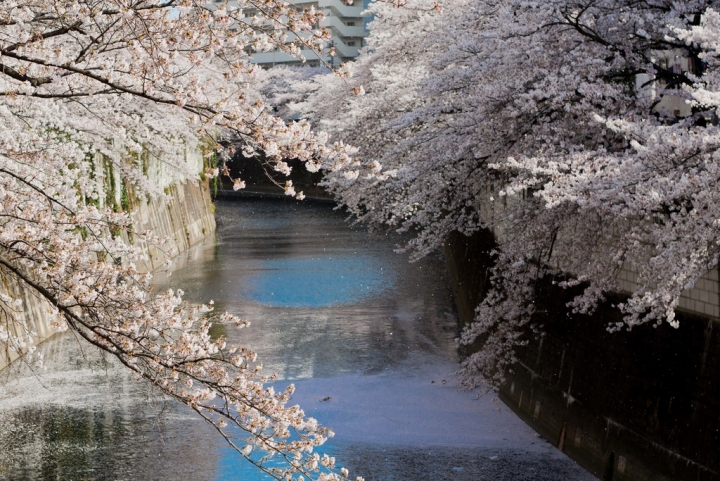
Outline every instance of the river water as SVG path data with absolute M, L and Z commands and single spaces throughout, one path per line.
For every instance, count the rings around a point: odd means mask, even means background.
M 330 205 L 273 200 L 243 199 L 217 202 L 218 241 L 198 246 L 178 258 L 168 270 L 156 274 L 156 288 L 181 287 L 190 301 L 215 301 L 216 309 L 247 317 L 253 325 L 243 330 L 216 327 L 214 332 L 253 347 L 266 370 L 279 374 L 278 388 L 292 381 L 297 387 L 293 400 L 337 434 L 323 449 L 356 474 L 371 480 L 588 480 L 595 479 L 523 424 L 511 411 L 492 397 L 459 391 L 451 372 L 456 368 L 456 319 L 442 258 L 435 255 L 412 264 L 393 249 L 403 239 L 396 234 L 369 235 L 362 226 L 351 226 Z M 143 384 L 132 379 L 117 364 L 64 333 L 41 346 L 46 368 L 38 373 L 20 363 L 0 373 L 0 480 L 167 480 L 252 481 L 265 479 L 214 435 L 211 429 L 180 404 L 160 398 Z

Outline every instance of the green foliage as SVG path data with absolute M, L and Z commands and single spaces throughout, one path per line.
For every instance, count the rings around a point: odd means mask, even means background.
M 104 180 L 105 200 L 105 205 L 112 208 L 113 211 L 118 212 L 120 207 L 117 203 L 116 199 L 115 180 L 115 176 L 113 164 L 109 159 L 104 159 L 104 168 L 105 176 Z
M 219 167 L 217 151 L 217 142 L 212 137 L 206 137 L 200 142 L 199 146 L 203 155 L 203 169 L 200 174 L 201 180 L 206 181 L 207 177 L 205 173 L 207 169 L 214 169 Z M 218 176 L 215 176 L 210 179 L 210 186 L 213 197 L 217 196 L 220 181 Z
M 121 201 L 121 207 L 123 211 L 128 212 L 132 211 L 132 204 L 130 194 L 128 188 L 127 182 L 122 182 Z
M 118 225 L 114 224 L 110 224 L 109 229 L 110 227 L 110 232 L 113 238 L 116 238 L 122 235 L 122 230 Z
M 84 241 L 88 238 L 88 232 L 86 228 L 81 226 L 77 226 L 72 230 L 75 232 L 79 234 Z

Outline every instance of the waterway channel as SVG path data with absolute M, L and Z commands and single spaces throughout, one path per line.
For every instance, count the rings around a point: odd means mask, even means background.
M 413 480 L 588 480 L 595 479 L 531 430 L 494 397 L 459 391 L 452 373 L 456 368 L 456 318 L 442 258 L 438 254 L 414 263 L 393 251 L 402 238 L 393 233 L 371 235 L 361 226 L 351 226 L 331 205 L 277 200 L 241 199 L 217 202 L 218 241 L 197 246 L 155 276 L 156 288 L 180 287 L 190 301 L 215 301 L 216 309 L 229 311 L 251 320 L 252 326 L 239 331 L 218 327 L 233 342 L 242 342 L 255 349 L 266 370 L 279 374 L 278 386 L 293 382 L 297 388 L 293 400 L 337 434 L 323 449 L 337 457 L 338 463 L 370 481 Z M 41 345 L 46 368 L 38 373 L 19 363 L 0 373 L 0 480 L 165 480 L 252 481 L 265 479 L 214 435 L 211 429 L 180 404 L 163 399 L 127 374 L 115 363 L 64 333 Z

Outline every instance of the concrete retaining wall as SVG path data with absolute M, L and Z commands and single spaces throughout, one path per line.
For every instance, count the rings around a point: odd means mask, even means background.
M 167 237 L 167 243 L 161 246 L 145 246 L 150 257 L 146 264 L 137 266 L 144 271 L 150 271 L 160 266 L 169 258 L 180 253 L 209 236 L 213 236 L 215 231 L 215 220 L 207 182 L 188 182 L 168 187 L 166 198 L 145 199 L 135 200 L 132 210 L 135 230 L 150 230 L 160 237 Z M 50 328 L 45 311 L 47 303 L 38 297 L 30 290 L 18 284 L 15 280 L 0 273 L 0 292 L 4 292 L 15 298 L 22 299 L 21 317 L 28 331 L 34 332 L 35 343 L 40 343 L 53 335 L 54 331 Z M 17 357 L 0 342 L 0 369 L 4 368 L 9 360 L 13 360 Z
M 519 361 L 498 395 L 508 406 L 538 432 L 599 478 L 605 480 L 686 480 L 699 481 L 720 480 L 720 325 L 712 315 L 698 315 L 698 308 L 678 313 L 680 329 L 665 324 L 656 329 L 649 325 L 637 327 L 630 332 L 607 333 L 607 324 L 621 320 L 621 314 L 610 306 L 624 299 L 622 293 L 602 305 L 593 316 L 569 315 L 565 305 L 577 291 L 566 291 L 553 285 L 551 278 L 540 283 L 536 300 L 537 312 L 547 312 L 540 320 L 545 329 L 545 337 L 527 336 L 528 345 L 518 350 Z M 462 323 L 469 323 L 474 316 L 474 309 L 487 291 L 490 262 L 488 253 L 494 246 L 494 235 L 489 232 L 481 232 L 469 238 L 459 234 L 450 235 L 445 252 Z M 707 275 L 695 289 L 714 292 L 717 276 L 716 272 Z M 701 295 L 690 291 L 687 298 Z
M 210 193 L 207 182 L 195 183 L 188 182 L 168 188 L 168 195 L 166 199 L 159 198 L 147 200 L 143 203 L 133 212 L 134 225 L 137 230 L 150 231 L 161 237 L 168 237 L 170 241 L 167 246 L 155 246 L 145 247 L 149 255 L 149 265 L 139 266 L 147 271 L 154 270 L 163 264 L 166 260 L 196 244 L 215 232 L 215 221 Z

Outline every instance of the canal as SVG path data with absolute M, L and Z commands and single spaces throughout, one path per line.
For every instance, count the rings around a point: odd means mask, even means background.
M 396 234 L 370 234 L 361 226 L 350 226 L 342 213 L 325 204 L 277 200 L 243 199 L 217 202 L 218 242 L 197 246 L 155 276 L 156 288 L 180 287 L 191 302 L 213 299 L 217 310 L 228 311 L 251 320 L 251 327 L 237 331 L 217 325 L 213 332 L 253 347 L 266 370 L 279 374 L 279 388 L 291 382 L 297 387 L 293 400 L 337 433 L 323 448 L 356 474 L 370 481 L 410 480 L 588 480 L 595 479 L 525 425 L 495 397 L 460 391 L 455 379 L 457 320 L 442 258 L 438 254 L 414 263 L 393 251 L 402 238 Z M 135 380 L 113 361 L 64 333 L 41 346 L 46 368 L 37 372 L 19 363 L 0 373 L 0 480 L 165 480 L 252 481 L 265 479 L 214 435 L 210 428 L 183 406 L 163 398 Z

